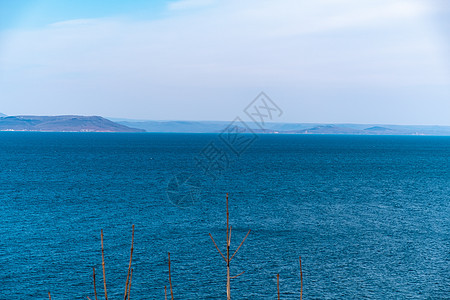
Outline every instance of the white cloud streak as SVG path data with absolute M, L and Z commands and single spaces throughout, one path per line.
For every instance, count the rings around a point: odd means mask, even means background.
M 208 6 L 212 5 L 215 2 L 212 0 L 182 0 L 180 1 L 176 1 L 169 3 L 168 8 L 170 10 L 182 10 L 191 9 Z
M 31 89 L 45 90 L 36 86 L 36 82 L 57 90 L 54 95 L 44 92 L 42 97 L 61 97 L 65 92 L 88 98 L 106 98 L 119 104 L 121 96 L 133 98 L 137 106 L 143 105 L 144 99 L 157 96 L 175 104 L 184 91 L 192 98 L 211 97 L 215 89 L 253 90 L 268 87 L 277 90 L 283 89 L 297 95 L 303 86 L 343 86 L 382 87 L 449 84 L 448 72 L 442 62 L 445 58 L 438 38 L 430 26 L 429 17 L 434 8 L 423 1 L 379 0 L 375 1 L 337 0 L 299 1 L 295 0 L 227 2 L 212 5 L 212 1 L 186 0 L 170 3 L 167 11 L 177 10 L 176 15 L 153 21 L 136 21 L 116 19 L 69 20 L 33 30 L 13 32 L 4 43 L 5 47 L 0 50 L 0 87 L 10 95 L 21 95 L 11 89 L 20 82 Z M 201 11 L 188 12 L 196 7 L 204 7 Z M 173 89 L 180 89 L 180 94 L 174 93 Z

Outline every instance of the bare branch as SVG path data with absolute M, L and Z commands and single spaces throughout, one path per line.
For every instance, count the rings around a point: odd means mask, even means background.
M 96 284 L 96 279 L 95 275 L 96 277 L 95 271 L 95 267 L 93 267 L 93 280 L 94 290 L 95 300 L 99 300 L 97 299 Z
M 215 246 L 218 251 L 222 257 L 225 261 L 226 263 L 227 261 L 227 260 L 218 247 L 213 238 L 211 234 L 209 232 L 209 235 Z
M 171 299 L 174 300 L 172 287 L 171 276 L 171 265 L 170 256 L 170 252 L 168 252 L 168 259 L 169 275 L 169 279 L 170 289 L 171 295 Z
M 48 292 L 49 300 L 53 299 L 51 297 L 51 296 L 50 292 Z
M 133 272 L 133 268 L 131 268 L 130 277 L 129 283 L 128 286 L 128 292 L 127 294 L 128 300 L 130 299 L 130 294 L 131 284 Z
M 229 219 L 228 192 L 226 195 L 226 212 L 227 224 L 226 232 L 227 234 L 226 239 L 227 237 L 226 244 L 226 254 L 227 272 L 227 300 L 231 300 L 231 288 L 230 279 L 231 281 L 230 274 L 230 253 L 229 226 Z
M 230 278 L 230 279 L 234 279 L 245 273 L 245 271 L 242 272 L 237 275 Z
M 278 300 L 280 300 L 280 295 L 279 280 L 279 274 L 277 274 L 277 288 L 278 296 Z
M 108 300 L 106 284 L 105 268 L 104 255 L 103 237 L 103 229 L 101 229 L 101 241 L 102 259 L 103 276 L 104 288 L 105 296 L 105 300 Z
M 227 225 L 226 223 L 227 227 L 226 229 L 227 233 L 226 231 L 227 237 L 226 237 L 227 239 L 227 244 L 228 246 L 229 230 L 229 216 L 228 201 L 228 192 L 226 195 L 226 209 Z
M 239 249 L 242 245 L 248 236 L 251 231 L 250 229 L 242 241 L 239 246 L 234 253 L 230 259 L 230 261 L 231 261 L 238 251 Z
M 303 290 L 303 280 L 302 267 L 301 256 L 299 256 L 300 271 L 301 287 L 300 296 L 300 300 L 302 300 Z
M 165 298 L 165 300 L 167 300 L 167 288 L 168 287 L 164 286 Z
M 130 275 L 132 260 L 133 253 L 134 247 L 133 249 L 134 241 L 134 225 L 132 225 L 132 239 L 131 244 L 130 257 L 128 270 L 126 282 L 125 289 L 124 300 L 128 299 L 127 298 L 128 287 Z
M 236 278 L 244 273 L 243 272 L 233 277 L 230 276 L 230 263 L 233 258 L 236 254 L 245 241 L 249 234 L 250 229 L 244 238 L 231 257 L 230 256 L 230 249 L 232 233 L 232 226 L 230 226 L 229 217 L 229 205 L 228 192 L 226 195 L 226 252 L 226 256 L 222 253 L 210 232 L 209 235 L 217 250 L 222 257 L 226 263 L 227 271 L 227 282 L 226 286 L 227 296 L 227 300 L 231 300 L 231 289 L 230 284 L 232 279 Z

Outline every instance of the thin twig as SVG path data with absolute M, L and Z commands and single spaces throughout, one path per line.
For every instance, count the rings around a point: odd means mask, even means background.
M 102 259 L 103 277 L 104 288 L 105 294 L 105 300 L 108 300 L 106 284 L 105 268 L 104 255 L 103 237 L 103 229 L 101 229 L 101 241 Z
M 128 295 L 127 293 L 128 300 L 130 299 L 130 294 L 131 284 L 133 272 L 133 268 L 131 268 L 130 277 L 129 283 L 128 286 Z
M 129 281 L 131 267 L 132 261 L 133 252 L 134 248 L 133 249 L 134 239 L 134 225 L 132 225 L 132 238 L 130 254 L 130 258 L 128 270 L 126 282 L 125 289 L 124 300 L 128 299 L 127 298 L 127 294 Z
M 167 300 L 167 288 L 168 287 L 164 286 L 165 298 L 165 300 Z
M 277 274 L 277 288 L 278 296 L 278 300 L 280 300 L 280 295 L 279 280 L 279 274 Z
M 226 204 L 227 230 L 227 238 L 226 243 L 227 241 L 226 253 L 227 273 L 227 300 L 230 300 L 231 298 L 231 284 L 230 279 L 231 281 L 230 274 L 230 244 L 229 235 L 230 237 L 229 230 L 229 217 L 228 194 L 227 192 L 226 199 Z
M 228 200 L 228 192 L 226 195 L 226 209 L 227 225 L 226 223 L 227 227 L 226 229 L 227 237 L 227 244 L 228 246 L 229 238 L 229 217 Z
M 48 292 L 49 300 L 53 299 L 51 297 L 51 296 L 50 292 Z
M 213 238 L 211 234 L 209 232 L 209 235 L 215 246 L 218 251 L 222 257 L 225 261 L 226 263 L 227 261 L 227 260 L 218 247 Z
M 174 300 L 173 293 L 171 278 L 171 265 L 170 256 L 170 252 L 168 252 L 168 258 L 169 274 L 169 279 L 170 289 L 171 295 L 171 299 Z
M 234 253 L 230 259 L 230 261 L 231 261 L 238 251 L 239 249 L 242 245 L 248 236 L 251 231 L 251 229 L 250 229 L 242 241 L 239 246 Z
M 96 284 L 96 280 L 95 267 L 93 267 L 93 280 L 94 290 L 95 300 L 99 300 L 97 299 Z
M 229 279 L 234 279 L 245 273 L 245 271 L 244 271 L 240 273 L 239 274 L 232 277 Z
M 231 236 L 232 226 L 230 226 L 229 233 L 228 244 L 227 244 L 229 248 L 231 245 Z
M 300 296 L 300 300 L 302 300 L 303 290 L 303 280 L 302 267 L 301 256 L 299 256 L 300 271 L 301 287 Z

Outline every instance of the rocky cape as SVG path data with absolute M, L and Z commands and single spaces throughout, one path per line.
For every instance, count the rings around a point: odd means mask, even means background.
M 0 131 L 30 131 L 53 132 L 145 132 L 145 130 L 134 128 L 121 124 L 112 121 L 99 116 L 61 115 L 63 116 L 4 116 L 0 117 Z

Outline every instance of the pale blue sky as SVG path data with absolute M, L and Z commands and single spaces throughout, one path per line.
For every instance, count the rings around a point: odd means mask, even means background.
M 432 0 L 277 0 L 229 0 L 135 1 L 0 0 L 0 111 L 9 115 L 24 114 L 50 115 L 65 114 L 100 115 L 109 117 L 164 120 L 230 120 L 243 115 L 242 110 L 261 91 L 265 91 L 285 112 L 278 121 L 287 122 L 369 123 L 450 125 L 450 6 L 446 1 Z

